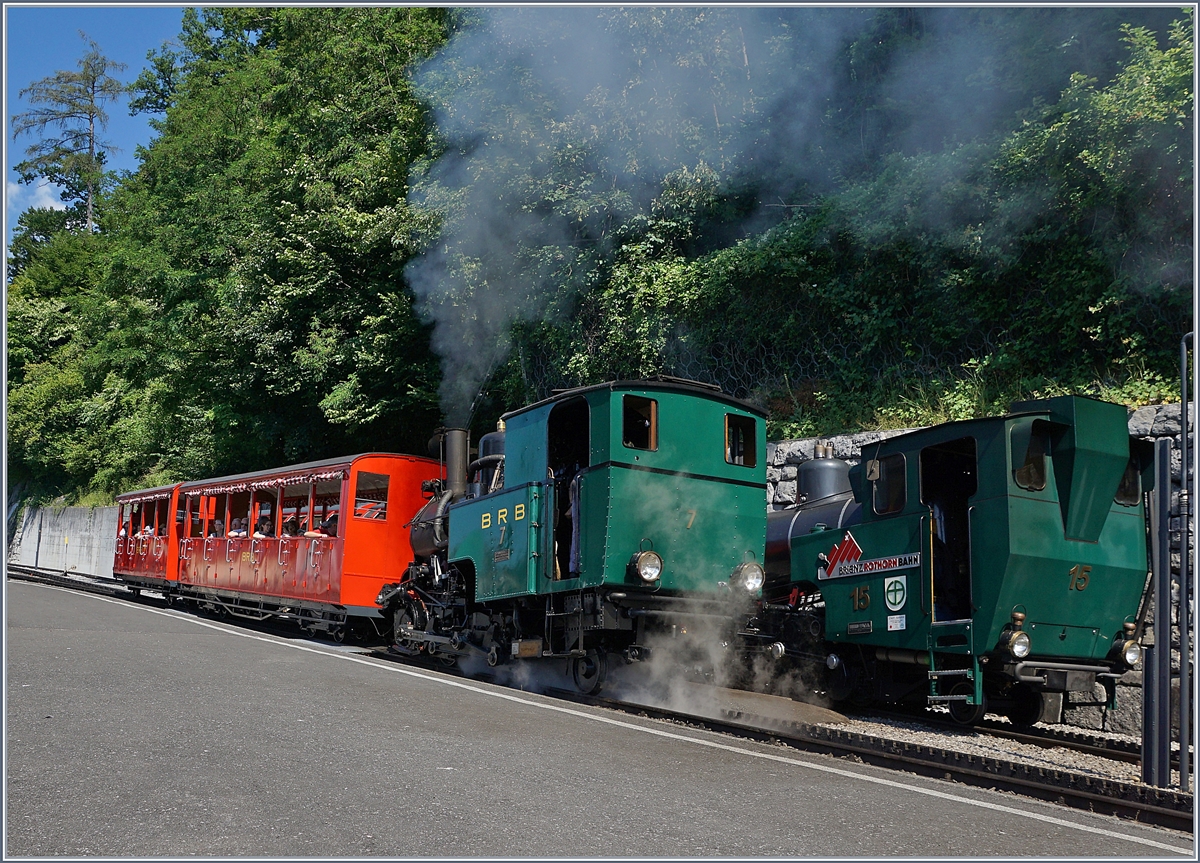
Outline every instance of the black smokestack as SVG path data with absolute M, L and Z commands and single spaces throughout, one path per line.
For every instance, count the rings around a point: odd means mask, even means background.
M 444 432 L 447 484 L 447 489 L 452 495 L 452 499 L 456 500 L 464 496 L 466 492 L 469 443 L 469 433 L 466 429 L 452 428 L 446 428 Z

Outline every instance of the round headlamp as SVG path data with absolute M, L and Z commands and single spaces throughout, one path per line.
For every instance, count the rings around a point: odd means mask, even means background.
M 662 574 L 663 564 L 662 558 L 655 551 L 640 551 L 634 555 L 631 561 L 631 566 L 643 581 L 649 583 L 658 580 Z
M 1031 651 L 1031 640 L 1029 634 L 1023 631 L 1017 631 L 1012 634 L 1008 642 L 1007 647 L 1015 659 L 1022 659 L 1028 657 Z
M 1140 661 L 1142 650 L 1139 644 L 1135 641 L 1129 640 L 1122 645 L 1122 656 L 1126 664 L 1131 667 L 1135 666 Z
M 748 561 L 740 564 L 735 568 L 731 576 L 731 581 L 741 585 L 749 592 L 754 592 L 761 588 L 765 580 L 765 572 L 762 566 L 756 562 Z

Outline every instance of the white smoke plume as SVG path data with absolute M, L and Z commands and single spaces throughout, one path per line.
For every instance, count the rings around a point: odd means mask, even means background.
M 1097 30 L 1114 31 L 1113 12 L 1103 10 L 965 9 L 537 8 L 492 8 L 467 11 L 450 43 L 415 75 L 418 92 L 429 101 L 445 150 L 415 181 L 411 200 L 442 218 L 441 239 L 405 269 L 421 315 L 434 324 L 433 346 L 443 363 L 442 403 L 449 424 L 463 424 L 479 387 L 507 356 L 514 323 L 565 320 L 576 311 L 576 298 L 603 282 L 613 249 L 648 220 L 669 176 L 716 176 L 721 192 L 753 199 L 723 226 L 721 238 L 728 243 L 784 218 L 820 195 L 875 169 L 882 153 L 934 152 L 1011 125 L 1034 96 L 1052 101 L 1073 71 L 1090 72 Z M 897 212 L 919 229 L 937 230 L 945 219 L 936 194 L 925 201 L 899 203 Z M 852 102 L 869 97 L 876 109 L 862 112 Z

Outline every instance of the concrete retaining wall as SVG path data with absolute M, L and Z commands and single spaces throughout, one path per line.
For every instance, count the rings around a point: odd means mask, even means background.
M 8 561 L 12 563 L 107 577 L 111 578 L 118 516 L 118 506 L 92 508 L 84 507 L 69 507 L 61 509 L 28 507 L 24 512 L 9 548 Z

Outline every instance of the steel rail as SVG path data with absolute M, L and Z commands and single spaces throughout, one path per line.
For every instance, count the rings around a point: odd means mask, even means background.
M 1043 748 L 1059 748 L 1128 763 L 1141 763 L 1140 743 L 1117 740 L 1076 730 L 1053 728 L 1020 728 L 992 719 L 985 719 L 970 726 L 965 726 L 921 708 L 912 710 L 867 708 L 846 715 L 868 721 L 873 717 L 919 722 L 939 729 L 969 733 L 973 730 Z M 1179 752 L 1172 754 L 1172 767 L 1179 768 Z

